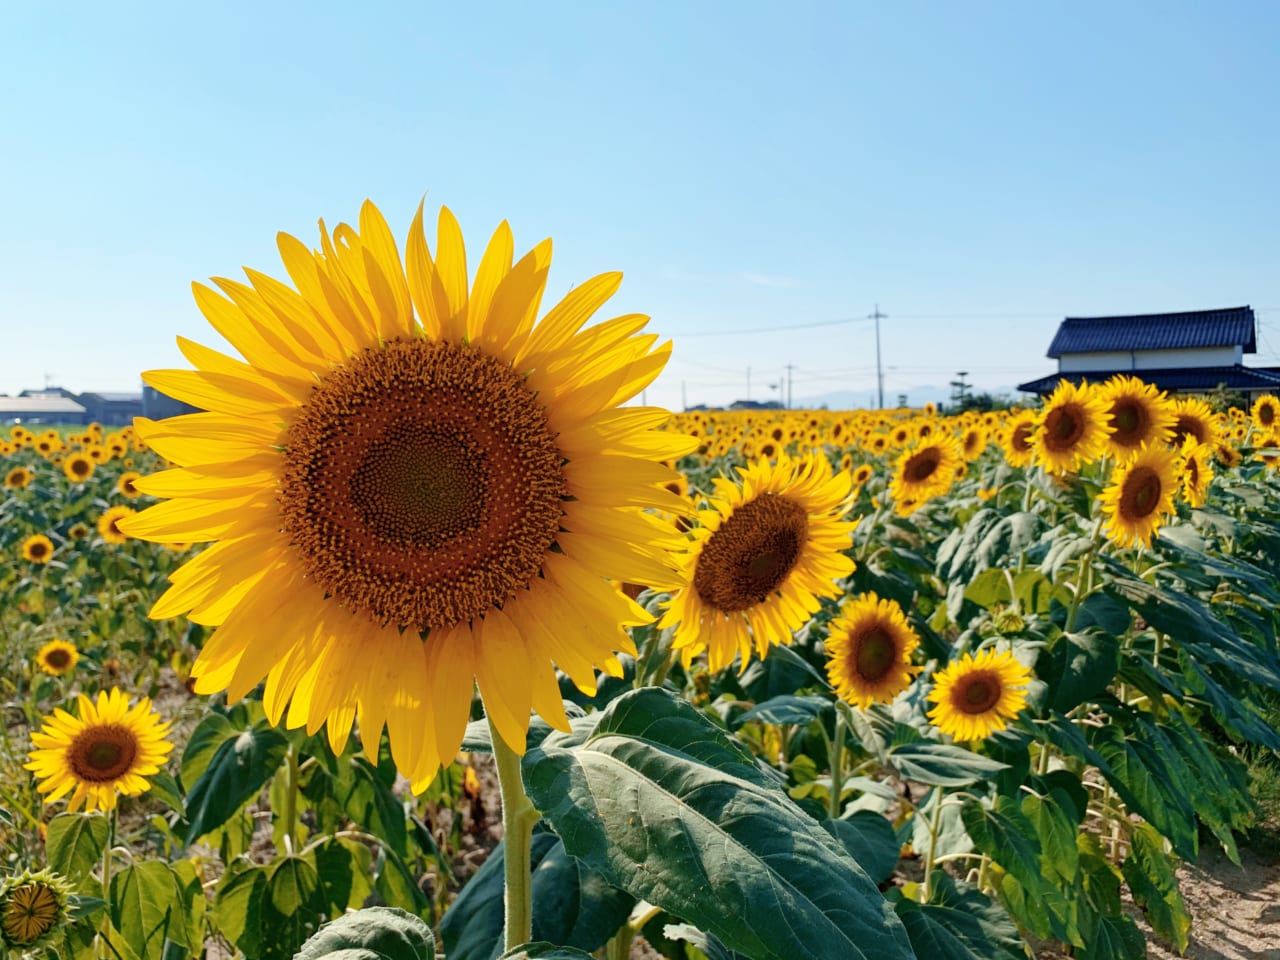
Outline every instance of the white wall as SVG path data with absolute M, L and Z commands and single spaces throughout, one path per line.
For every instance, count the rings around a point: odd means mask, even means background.
M 1152 350 L 1095 352 L 1064 354 L 1059 359 L 1059 373 L 1111 370 L 1142 370 L 1147 369 L 1228 366 L 1242 363 L 1243 353 L 1242 347 L 1238 345 L 1225 347 Z

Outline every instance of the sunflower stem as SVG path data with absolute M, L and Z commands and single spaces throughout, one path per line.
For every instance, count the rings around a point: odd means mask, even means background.
M 935 865 L 936 857 L 937 842 L 941 827 L 941 815 L 946 798 L 942 791 L 942 788 L 938 787 L 937 801 L 933 811 L 930 823 L 930 837 L 924 869 L 924 879 L 921 887 L 922 895 L 921 903 L 926 905 L 929 901 L 931 892 L 931 874 Z
M 1091 571 L 1093 561 L 1101 541 L 1102 529 L 1102 518 L 1098 517 L 1095 521 L 1093 533 L 1088 551 L 1081 559 L 1077 577 L 1076 588 L 1072 597 L 1065 625 L 1064 632 L 1070 633 L 1074 627 L 1076 619 L 1083 597 L 1086 592 L 1086 578 Z
M 297 801 L 299 785 L 299 770 L 297 748 L 291 741 L 286 752 L 287 769 L 286 773 L 285 808 L 283 813 L 284 825 L 284 841 L 287 846 L 287 853 L 291 854 L 298 846 L 296 833 L 297 817 Z
M 112 806 L 107 816 L 108 822 L 108 837 L 103 851 L 102 868 L 102 897 L 109 905 L 111 901 L 110 884 L 114 851 L 117 835 L 118 806 Z M 103 947 L 111 947 L 108 935 L 100 928 L 98 932 L 97 943 L 99 956 L 104 958 L 108 955 Z M 103 923 L 109 928 L 109 909 Z
M 487 715 L 488 723 L 496 765 L 501 799 L 504 849 L 505 910 L 504 951 L 532 940 L 531 838 L 533 829 L 540 816 L 524 790 L 521 773 L 521 758 L 503 739 L 493 723 L 492 717 Z
M 842 808 L 841 800 L 843 789 L 843 751 L 845 735 L 845 728 L 844 717 L 838 708 L 836 714 L 834 735 L 831 748 L 831 785 L 829 799 L 829 818 L 834 820 L 839 818 Z

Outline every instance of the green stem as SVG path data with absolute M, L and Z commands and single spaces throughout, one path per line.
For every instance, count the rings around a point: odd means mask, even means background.
M 931 874 L 935 865 L 937 841 L 940 832 L 942 811 L 946 798 L 940 788 L 934 788 L 938 791 L 937 802 L 930 821 L 930 839 L 924 867 L 924 878 L 922 886 L 922 904 L 928 904 L 931 891 Z
M 284 836 L 288 854 L 292 854 L 298 844 L 296 833 L 297 819 L 297 802 L 299 787 L 299 767 L 296 747 L 290 742 L 286 755 L 287 768 L 286 772 L 285 807 L 283 814 L 285 828 Z
M 1086 579 L 1092 569 L 1092 562 L 1097 552 L 1102 537 L 1102 518 L 1098 517 L 1095 521 L 1093 533 L 1088 551 L 1081 559 L 1077 576 L 1076 588 L 1073 594 L 1064 630 L 1069 633 L 1073 630 L 1080 605 L 1086 591 Z
M 508 951 L 532 939 L 532 922 L 531 845 L 532 831 L 540 816 L 524 790 L 521 774 L 521 758 L 502 738 L 489 715 L 488 723 L 496 765 L 501 798 L 504 848 L 505 910 L 504 950 Z
M 110 884 L 115 843 L 117 838 L 118 814 L 118 808 L 113 806 L 108 813 L 108 834 L 107 841 L 104 847 L 102 863 L 102 897 L 109 905 L 111 901 Z M 98 957 L 107 957 L 106 948 L 110 948 L 109 935 L 100 928 L 97 935 Z M 110 909 L 105 912 L 102 924 L 109 926 Z
M 843 789 L 843 753 L 845 734 L 844 718 L 841 711 L 837 708 L 834 735 L 831 750 L 831 786 L 829 798 L 829 817 L 834 820 L 839 818 L 842 808 L 841 800 Z

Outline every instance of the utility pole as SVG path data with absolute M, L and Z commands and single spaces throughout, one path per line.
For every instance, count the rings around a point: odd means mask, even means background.
M 881 313 L 877 303 L 873 314 L 867 317 L 875 320 L 876 348 L 876 353 L 878 409 L 884 409 L 884 396 L 883 373 L 881 362 L 880 329 L 880 319 L 888 317 Z
M 687 395 L 687 381 L 682 380 L 681 384 L 682 406 L 682 410 L 688 410 Z
M 789 363 L 784 366 L 787 372 L 786 389 L 786 409 L 792 409 L 792 373 L 794 365 Z

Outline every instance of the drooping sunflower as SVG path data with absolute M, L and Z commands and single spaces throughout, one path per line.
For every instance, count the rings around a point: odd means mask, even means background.
M 1181 492 L 1183 497 L 1191 507 L 1198 508 L 1204 505 L 1213 476 L 1213 449 L 1210 445 L 1198 443 L 1191 437 L 1186 437 L 1181 450 Z
M 49 870 L 27 871 L 0 882 L 0 946 L 8 946 L 9 951 L 31 956 L 40 947 L 49 942 L 69 918 L 69 898 L 73 889 L 65 878 Z
M 134 515 L 138 512 L 129 507 L 118 506 L 109 508 L 101 515 L 97 523 L 97 528 L 100 535 L 107 543 L 116 544 L 124 544 L 130 536 L 121 526 L 121 522 Z
M 1221 422 L 1207 402 L 1197 397 L 1186 397 L 1177 399 L 1174 406 L 1175 418 L 1174 435 L 1170 443 L 1175 447 L 1180 447 L 1186 436 L 1193 436 L 1199 443 L 1216 444 L 1221 440 Z
M 79 658 L 78 650 L 74 644 L 62 639 L 55 639 L 45 644 L 37 651 L 36 658 L 37 665 L 45 673 L 52 676 L 63 676 L 69 673 L 75 666 Z
M 741 485 L 724 478 L 714 478 L 715 494 L 697 515 L 698 523 L 680 567 L 684 583 L 670 598 L 659 626 L 675 628 L 674 648 L 681 650 L 686 664 L 705 649 L 710 671 L 720 671 L 739 657 L 744 670 L 753 650 L 764 658 L 771 644 L 789 644 L 794 634 L 820 606 L 820 598 L 840 595 L 836 581 L 852 572 L 855 564 L 842 552 L 849 548 L 855 522 L 843 521 L 851 488 L 849 474 L 833 471 L 829 462 L 817 454 L 794 460 L 783 453 L 774 465 L 760 459 L 739 470 Z
M 1035 460 L 1052 472 L 1061 473 L 1075 471 L 1085 464 L 1098 459 L 1104 454 L 1110 429 L 1107 422 L 1107 405 L 1097 388 L 1087 383 L 1077 386 L 1063 379 L 1044 404 L 1036 419 L 1036 428 L 1032 438 Z
M 134 499 L 141 495 L 141 491 L 136 488 L 136 481 L 141 478 L 141 474 L 136 471 L 125 471 L 119 477 L 117 483 L 116 488 L 119 493 L 127 498 Z
M 941 731 L 959 741 L 970 741 L 984 738 L 1006 728 L 1007 724 L 1026 704 L 1026 686 L 1030 679 L 1030 671 L 1008 651 L 989 648 L 975 655 L 964 654 L 934 676 L 934 686 L 927 698 L 936 705 L 928 713 L 928 717 Z
M 64 473 L 68 479 L 75 483 L 83 483 L 92 477 L 96 469 L 94 460 L 81 451 L 68 455 L 63 461 L 62 466 Z
M 909 446 L 899 453 L 894 474 L 890 482 L 890 495 L 896 503 L 896 511 L 901 515 L 909 514 L 932 498 L 946 493 L 955 481 L 957 468 L 964 464 L 957 443 L 951 436 L 940 434 L 931 439 Z
M 193 668 L 197 692 L 241 697 L 266 677 L 264 704 L 271 720 L 316 731 L 326 724 L 333 749 L 341 751 L 357 717 L 365 743 L 375 744 L 385 724 L 397 766 L 421 790 L 458 751 L 477 684 L 501 738 L 522 753 L 532 708 L 557 727 L 568 728 L 552 661 L 583 690 L 595 691 L 597 669 L 621 671 L 614 651 L 635 651 L 623 627 L 652 619 L 608 581 L 667 587 L 676 582 L 666 559 L 680 534 L 643 509 L 688 512 L 679 498 L 661 487 L 676 476 L 665 464 L 695 449 L 696 440 L 659 430 L 670 414 L 654 407 L 620 407 L 659 375 L 671 351 L 642 329 L 649 318 L 633 313 L 588 327 L 589 318 L 617 291 L 622 275 L 608 273 L 579 284 L 536 323 L 550 263 L 549 240 L 514 262 L 511 228 L 499 225 L 469 285 L 462 231 L 447 208 L 440 213 L 434 257 L 428 248 L 420 206 L 402 256 L 380 211 L 366 202 L 357 226 L 321 227 L 319 251 L 281 234 L 279 249 L 293 286 L 248 269 L 249 284 L 215 279 L 225 297 L 196 284 L 196 303 L 245 361 L 179 339 L 195 370 L 154 371 L 143 376 L 151 385 L 210 412 L 134 424 L 139 438 L 178 467 L 135 482 L 144 494 L 173 498 L 120 523 L 125 534 L 162 543 L 213 542 L 170 577 L 173 585 L 151 611 L 156 618 L 181 614 L 217 628 Z
M 1280 397 L 1269 394 L 1263 394 L 1256 399 L 1251 407 L 1250 418 L 1255 428 L 1268 434 L 1280 427 Z
M 23 540 L 21 547 L 21 554 L 24 559 L 30 562 L 42 564 L 48 563 L 52 558 L 54 551 L 54 546 L 49 537 L 43 534 L 34 534 Z
M 1111 483 L 1098 495 L 1102 511 L 1108 519 L 1106 529 L 1109 538 L 1121 546 L 1137 544 L 1149 547 L 1153 537 L 1168 515 L 1174 513 L 1174 497 L 1179 487 L 1180 457 L 1178 451 L 1161 444 L 1143 446 L 1133 459 L 1124 464 L 1118 464 L 1112 474 Z
M 160 770 L 173 746 L 165 738 L 170 727 L 152 708 L 150 698 L 143 697 L 131 708 L 126 694 L 116 688 L 98 693 L 96 703 L 81 693 L 77 699 L 78 717 L 60 709 L 43 718 L 42 730 L 32 733 L 33 750 L 26 766 L 40 781 L 36 787 L 49 803 L 70 793 L 67 810 L 112 810 L 119 795 L 136 796 L 151 788 L 147 778 Z
M 901 607 L 893 600 L 881 598 L 872 591 L 845 602 L 841 607 L 839 616 L 831 621 L 826 645 L 828 677 L 838 696 L 853 705 L 866 710 L 874 701 L 891 702 L 895 696 L 909 686 L 917 669 L 911 662 L 912 654 L 919 644 L 919 637 L 907 622 Z
M 24 489 L 29 486 L 34 476 L 33 472 L 28 468 L 24 466 L 19 466 L 13 468 L 6 473 L 4 485 L 7 489 Z
M 1006 460 L 1011 467 L 1026 467 L 1032 462 L 1034 451 L 1033 439 L 1036 427 L 1036 413 L 1031 410 L 1020 410 L 1011 416 L 1007 422 L 1001 441 L 1001 446 Z
M 1107 407 L 1107 414 L 1112 432 L 1107 439 L 1109 449 L 1118 462 L 1123 462 L 1133 457 L 1144 444 L 1169 443 L 1172 439 L 1175 420 L 1174 405 L 1163 391 L 1132 376 L 1116 375 L 1099 388 Z

